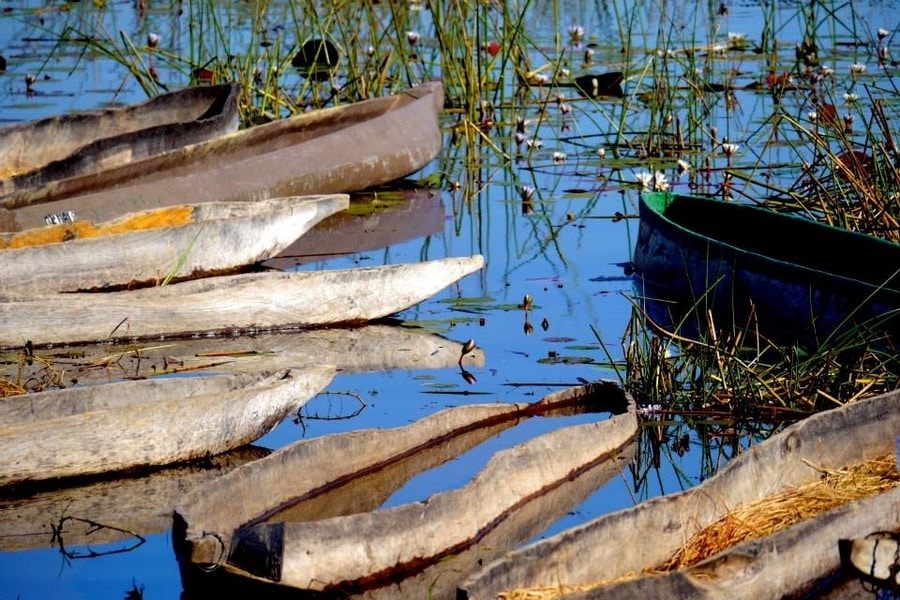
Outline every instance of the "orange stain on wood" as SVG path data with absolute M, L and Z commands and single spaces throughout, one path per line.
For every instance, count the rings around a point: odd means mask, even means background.
M 0 239 L 0 249 L 12 249 L 50 244 L 141 231 L 183 226 L 193 223 L 194 207 L 184 206 L 175 206 L 130 214 L 117 220 L 97 225 L 89 221 L 80 221 L 32 229 L 16 233 L 3 235 Z

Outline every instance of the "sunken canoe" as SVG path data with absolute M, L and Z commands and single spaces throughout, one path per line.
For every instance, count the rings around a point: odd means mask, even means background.
M 120 476 L 99 477 L 81 481 L 66 480 L 37 482 L 32 485 L 5 487 L 0 494 L 0 552 L 6 552 L 49 548 L 57 545 L 62 549 L 71 549 L 80 546 L 97 546 L 119 542 L 138 542 L 150 535 L 167 533 L 172 523 L 172 509 L 179 498 L 193 489 L 246 463 L 267 456 L 272 450 L 250 445 L 199 460 Z
M 341 328 L 319 328 L 238 336 L 206 336 L 162 342 L 152 341 L 114 345 L 107 343 L 33 349 L 29 360 L 5 360 L 0 369 L 0 380 L 22 383 L 24 390 L 54 379 L 62 385 L 88 385 L 123 379 L 146 378 L 167 374 L 187 373 L 252 372 L 273 370 L 306 365 L 333 364 L 342 374 L 410 369 L 438 369 L 479 367 L 485 364 L 485 353 L 478 347 L 462 356 L 464 347 L 462 343 L 416 328 L 376 323 L 359 327 Z
M 328 385 L 334 374 L 334 367 L 322 366 L 249 374 L 164 378 L 116 382 L 101 385 L 66 388 L 4 398 L 0 403 L 0 486 L 55 479 L 133 470 L 176 463 L 224 452 L 250 443 L 267 433 L 287 416 Z
M 741 454 L 712 477 L 685 492 L 659 497 L 599 518 L 513 552 L 491 564 L 461 585 L 459 599 L 492 600 L 505 591 L 511 598 L 542 590 L 569 590 L 557 597 L 573 600 L 640 597 L 659 598 L 777 598 L 807 594 L 840 570 L 839 540 L 866 535 L 872 531 L 896 530 L 900 521 L 900 487 L 831 510 L 760 539 L 748 541 L 691 566 L 663 572 L 659 571 L 692 537 L 742 507 L 820 480 L 823 473 L 892 455 L 895 435 L 900 428 L 900 392 L 893 392 L 808 417 Z M 610 540 L 635 540 L 635 543 L 610 543 Z
M 308 272 L 264 272 L 198 279 L 159 287 L 113 292 L 57 294 L 36 297 L 0 296 L 0 347 L 20 346 L 29 341 L 35 345 L 172 337 L 215 332 L 220 334 L 320 326 L 359 324 L 387 317 L 418 304 L 465 276 L 482 268 L 484 261 L 481 255 L 447 258 L 423 262 L 350 269 Z
M 752 314 L 763 334 L 784 342 L 817 346 L 832 336 L 860 326 L 875 331 L 900 331 L 900 245 L 797 217 L 746 204 L 672 193 L 654 192 L 641 195 L 639 232 L 634 255 L 634 268 L 642 296 L 648 300 L 648 314 L 664 328 L 682 320 L 684 306 L 711 308 L 722 323 L 747 323 Z
M 211 86 L 192 87 L 160 95 L 138 104 L 92 111 L 71 113 L 0 128 L 0 196 L 37 189 L 55 182 L 103 171 L 116 166 L 142 160 L 157 154 L 222 136 L 238 130 L 240 118 L 238 108 L 239 86 L 236 82 Z
M 174 204 L 220 200 L 258 200 L 272 197 L 351 192 L 387 183 L 407 176 L 427 165 L 440 151 L 442 135 L 438 118 L 443 105 L 443 88 L 439 82 L 430 82 L 398 94 L 315 111 L 268 123 L 99 172 L 57 181 L 37 189 L 23 190 L 0 197 L 0 230 L 13 231 L 40 226 L 48 219 L 87 219 L 104 222 L 136 210 Z
M 536 403 L 469 405 L 446 409 L 407 426 L 391 429 L 360 430 L 298 442 L 194 490 L 181 499 L 176 510 L 174 540 L 186 584 L 204 586 L 203 575 L 218 565 L 225 573 L 288 587 L 337 594 L 376 590 L 414 576 L 437 563 L 461 576 L 478 565 L 475 560 L 460 572 L 459 556 L 540 497 L 602 465 L 607 479 L 619 470 L 638 427 L 632 401 L 615 383 L 596 383 L 552 393 Z M 465 487 L 436 494 L 425 501 L 375 511 L 392 492 L 418 472 L 440 464 L 532 416 L 587 412 L 615 412 L 613 417 L 558 429 L 494 455 L 486 467 Z M 406 587 L 401 595 L 389 588 L 394 597 L 420 597 Z M 433 571 L 420 591 L 436 582 Z M 493 540 L 495 544 L 505 546 L 512 540 Z M 519 523 L 515 529 L 529 531 L 528 525 Z M 335 491 L 349 486 L 341 495 Z
M 234 271 L 263 261 L 282 251 L 321 220 L 349 206 L 348 195 L 330 195 L 275 198 L 258 202 L 215 202 L 179 205 L 131 213 L 113 221 L 101 223 L 83 221 L 42 227 L 15 233 L 0 233 L 0 279 L 6 292 L 30 295 L 121 287 L 136 287 L 156 284 L 166 279 L 176 281 Z

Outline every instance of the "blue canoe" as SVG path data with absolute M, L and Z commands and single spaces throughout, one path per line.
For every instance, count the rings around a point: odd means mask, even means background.
M 705 315 L 706 308 L 712 310 L 718 326 L 751 324 L 775 341 L 817 347 L 832 336 L 851 331 L 870 334 L 900 333 L 900 245 L 863 234 L 840 229 L 802 217 L 783 214 L 757 206 L 669 192 L 650 192 L 641 195 L 639 232 L 633 262 L 637 283 L 649 316 L 663 326 L 676 326 L 691 314 Z

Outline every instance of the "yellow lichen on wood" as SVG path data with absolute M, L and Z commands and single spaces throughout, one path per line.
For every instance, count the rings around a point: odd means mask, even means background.
M 98 225 L 88 221 L 76 221 L 72 223 L 58 224 L 0 236 L 0 249 L 11 249 L 66 242 L 77 239 L 84 239 L 140 231 L 182 226 L 193 223 L 194 207 L 186 206 L 175 206 L 134 213 L 117 220 Z

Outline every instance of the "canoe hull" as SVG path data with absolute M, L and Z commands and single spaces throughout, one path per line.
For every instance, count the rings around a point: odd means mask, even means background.
M 137 287 L 156 284 L 168 278 L 173 281 L 231 271 L 266 260 L 284 249 L 323 219 L 349 206 L 349 196 L 343 195 L 277 198 L 256 203 L 236 202 L 215 202 L 185 205 L 132 213 L 116 221 L 96 225 L 80 222 L 25 231 L 15 235 L 0 233 L 0 261 L 0 276 L 6 293 L 33 295 L 84 290 L 100 290 L 110 287 Z M 23 245 L 31 237 L 38 243 Z M 39 243 L 50 239 L 53 243 Z
M 895 500 L 890 510 L 871 510 L 872 505 L 887 506 L 895 497 L 873 497 L 860 504 L 841 507 L 836 514 L 826 513 L 820 523 L 801 523 L 780 533 L 737 548 L 722 561 L 711 557 L 717 575 L 705 583 L 681 587 L 685 579 L 697 580 L 687 572 L 669 573 L 673 587 L 663 594 L 649 576 L 613 583 L 664 564 L 695 534 L 741 506 L 821 479 L 821 469 L 840 469 L 864 461 L 882 458 L 891 451 L 893 437 L 900 426 L 900 393 L 894 392 L 811 416 L 734 458 L 718 474 L 685 492 L 659 497 L 602 517 L 513 552 L 486 567 L 463 584 L 458 598 L 472 600 L 494 599 L 500 592 L 526 588 L 572 586 L 596 587 L 590 591 L 563 597 L 580 598 L 646 597 L 641 591 L 647 585 L 647 597 L 721 597 L 740 598 L 783 597 L 811 587 L 840 568 L 837 542 L 849 530 L 900 522 L 900 507 Z M 611 544 L 608 540 L 626 540 L 645 535 L 653 543 Z M 706 563 L 697 566 L 699 574 L 711 564 Z M 850 520 L 839 519 L 842 511 L 850 515 Z M 808 538 L 813 546 L 799 544 Z M 785 556 L 799 556 L 795 562 Z
M 87 388 L 69 388 L 6 398 L 0 405 L 3 416 L 0 434 L 3 444 L 0 448 L 0 487 L 52 479 L 86 476 L 166 465 L 221 453 L 250 443 L 266 433 L 329 384 L 335 369 L 325 366 L 260 374 L 195 378 L 156 379 L 115 383 Z
M 861 325 L 876 330 L 897 330 L 896 316 L 900 307 L 900 246 L 795 217 L 781 215 L 759 208 L 696 197 L 657 193 L 641 196 L 639 233 L 634 254 L 634 265 L 639 291 L 647 301 L 648 314 L 666 328 L 693 314 L 705 315 L 710 307 L 723 325 L 747 325 L 752 317 L 763 332 L 779 341 L 818 345 L 831 336 Z
M 241 89 L 238 84 L 228 84 L 189 88 L 158 96 L 139 104 L 101 110 L 68 114 L 0 128 L 0 179 L 0 196 L 39 188 L 54 182 L 79 176 L 140 160 L 181 147 L 201 142 L 237 131 L 239 124 L 238 97 Z
M 159 287 L 120 292 L 59 294 L 37 297 L 0 297 L 0 347 L 21 346 L 28 339 L 35 345 L 173 337 L 210 333 L 257 332 L 314 326 L 359 324 L 387 317 L 420 303 L 465 276 L 483 268 L 483 256 L 440 259 L 426 262 L 353 269 L 310 272 L 270 272 L 208 278 Z
M 13 231 L 44 225 L 46 215 L 73 213 L 76 219 L 110 220 L 131 211 L 183 203 L 187 197 L 191 202 L 260 200 L 274 197 L 353 192 L 405 177 L 427 165 L 439 152 L 442 140 L 438 116 L 443 103 L 443 89 L 439 82 L 430 82 L 400 94 L 317 111 L 265 124 L 103 171 L 48 184 L 42 188 L 7 194 L 0 201 L 6 210 L 6 230 Z

